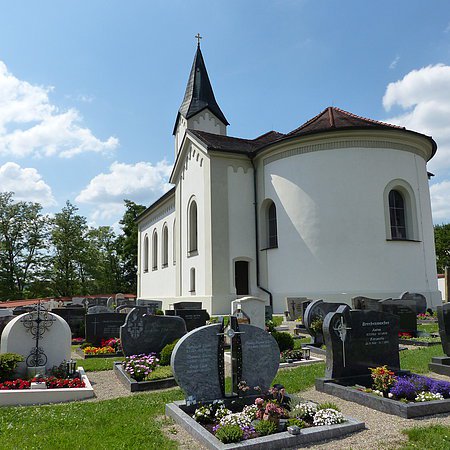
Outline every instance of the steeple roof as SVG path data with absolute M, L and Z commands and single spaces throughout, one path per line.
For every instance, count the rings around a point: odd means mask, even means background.
M 173 132 L 175 134 L 178 122 L 181 114 L 186 120 L 203 110 L 207 108 L 220 120 L 226 125 L 230 125 L 229 124 L 217 103 L 215 99 L 212 87 L 208 75 L 200 47 L 198 44 L 196 53 L 188 81 L 183 101 L 179 109 Z

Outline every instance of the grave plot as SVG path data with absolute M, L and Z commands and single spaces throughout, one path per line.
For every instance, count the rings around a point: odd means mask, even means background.
M 327 350 L 327 361 L 325 378 L 316 379 L 316 390 L 323 392 L 387 413 L 407 418 L 418 417 L 446 412 L 450 412 L 450 383 L 436 380 L 400 370 L 398 337 L 399 317 L 382 311 L 352 310 L 347 306 L 342 306 L 336 312 L 327 314 L 324 323 L 324 333 Z
M 176 382 L 170 371 L 163 368 L 170 363 L 170 355 L 176 341 L 187 333 L 185 320 L 176 316 L 165 316 L 149 314 L 146 307 L 136 307 L 128 314 L 125 322 L 120 331 L 123 353 L 126 357 L 123 363 L 118 362 L 114 364 L 114 372 L 121 383 L 132 392 L 139 391 L 160 389 L 175 386 Z M 160 375 L 161 379 L 150 379 Z
M 283 449 L 326 439 L 337 438 L 364 428 L 364 423 L 344 416 L 338 411 L 321 407 L 307 401 L 295 402 L 281 385 L 270 386 L 278 370 L 280 353 L 277 343 L 271 335 L 260 328 L 247 324 L 239 324 L 236 317 L 231 316 L 229 326 L 224 329 L 223 323 L 204 326 L 189 333 L 179 340 L 172 355 L 171 364 L 175 379 L 186 395 L 185 401 L 166 404 L 166 413 L 204 445 L 214 449 L 235 448 L 234 442 L 240 448 Z M 226 392 L 225 385 L 224 349 L 226 338 L 231 342 L 231 392 Z
M 94 396 L 94 392 L 84 371 L 80 366 L 77 370 L 75 361 L 70 360 L 71 331 L 69 325 L 59 316 L 48 312 L 39 304 L 35 311 L 21 315 L 10 321 L 2 332 L 0 352 L 0 405 L 23 405 L 62 402 L 86 399 Z

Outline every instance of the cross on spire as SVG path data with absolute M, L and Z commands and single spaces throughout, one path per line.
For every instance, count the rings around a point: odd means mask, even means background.
M 200 41 L 202 38 L 202 37 L 198 32 L 197 35 L 194 37 L 197 39 L 198 43 L 198 47 L 200 47 Z

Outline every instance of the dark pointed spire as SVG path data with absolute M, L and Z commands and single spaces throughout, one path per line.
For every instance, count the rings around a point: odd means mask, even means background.
M 200 42 L 198 38 L 198 44 L 196 53 L 188 81 L 183 101 L 178 112 L 173 134 L 175 134 L 180 115 L 187 119 L 207 108 L 221 121 L 226 125 L 230 125 L 229 124 L 217 103 L 213 91 L 208 75 L 200 47 Z

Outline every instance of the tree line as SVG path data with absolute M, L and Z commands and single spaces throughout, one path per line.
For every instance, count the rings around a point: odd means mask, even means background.
M 42 205 L 34 202 L 15 201 L 13 192 L 2 192 L 0 196 L 0 301 L 28 298 L 88 295 L 123 292 L 136 294 L 137 268 L 137 227 L 135 219 L 146 207 L 125 199 L 125 212 L 120 222 L 122 234 L 116 234 L 112 228 L 107 226 L 93 227 L 88 226 L 86 217 L 79 214 L 76 206 L 67 201 L 61 211 L 51 216 L 42 213 Z

